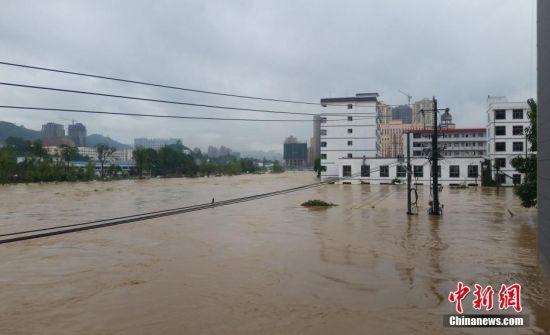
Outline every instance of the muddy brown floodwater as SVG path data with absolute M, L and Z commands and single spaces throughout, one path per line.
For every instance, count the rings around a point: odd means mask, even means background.
M 536 238 L 536 211 L 522 208 L 511 189 L 443 189 L 442 198 L 446 212 L 440 219 L 426 215 L 429 189 L 419 189 L 419 216 L 405 216 L 406 192 L 404 186 L 326 185 L 319 188 L 222 207 L 106 228 L 4 245 L 0 245 L 0 334 L 382 334 L 495 333 L 494 329 L 443 328 L 443 315 L 455 311 L 446 298 L 458 281 L 501 287 L 500 283 L 522 283 L 524 312 L 531 319 L 529 328 L 497 329 L 506 333 L 534 334 L 550 332 L 550 282 L 542 275 L 537 263 Z M 0 186 L 0 233 L 65 224 L 207 202 L 213 198 L 221 200 L 311 183 L 315 180 L 309 172 L 276 175 L 252 175 L 214 178 L 18 185 Z M 336 203 L 340 206 L 319 210 L 300 207 L 301 202 L 315 198 Z M 471 300 L 465 300 L 466 310 L 471 312 Z

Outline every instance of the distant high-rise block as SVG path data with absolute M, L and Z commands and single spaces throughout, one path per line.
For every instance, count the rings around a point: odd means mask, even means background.
M 54 122 L 50 122 L 43 125 L 42 124 L 41 136 L 43 140 L 46 139 L 52 139 L 61 138 L 65 136 L 65 132 L 64 127 L 62 124 L 52 123 Z
M 86 128 L 82 123 L 74 123 L 68 126 L 68 135 L 70 139 L 74 142 L 77 147 L 85 147 L 86 145 L 86 137 L 87 133 Z

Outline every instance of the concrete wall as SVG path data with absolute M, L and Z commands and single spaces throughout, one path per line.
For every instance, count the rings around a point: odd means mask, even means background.
M 538 222 L 538 236 L 539 248 L 542 262 L 548 269 L 550 262 L 550 134 L 547 130 L 550 126 L 550 0 L 538 0 L 538 73 L 538 163 L 538 209 L 539 213 Z

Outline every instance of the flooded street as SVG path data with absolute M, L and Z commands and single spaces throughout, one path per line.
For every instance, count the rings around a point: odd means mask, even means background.
M 454 306 L 447 301 L 448 292 L 456 289 L 457 281 L 500 287 L 501 283 L 517 282 L 523 285 L 524 314 L 529 316 L 530 328 L 497 329 L 502 333 L 537 334 L 550 333 L 550 281 L 542 276 L 537 263 L 536 238 L 536 210 L 522 208 L 512 189 L 481 188 L 459 189 L 444 188 L 440 201 L 445 205 L 444 217 L 436 218 L 426 215 L 429 193 L 428 187 L 419 186 L 419 216 L 406 216 L 406 186 L 374 185 L 326 185 L 321 187 L 273 197 L 195 212 L 70 234 L 1 245 L 0 297 L 0 334 L 356 334 L 374 333 L 451 334 L 493 333 L 495 329 L 443 328 L 443 314 L 454 314 Z M 0 186 L 0 234 L 22 230 L 74 223 L 208 202 L 213 198 L 217 201 L 308 184 L 316 181 L 311 172 L 210 178 L 18 185 Z M 339 204 L 327 209 L 307 209 L 299 205 L 308 199 L 319 199 Z M 471 299 L 466 299 L 465 310 L 472 313 Z

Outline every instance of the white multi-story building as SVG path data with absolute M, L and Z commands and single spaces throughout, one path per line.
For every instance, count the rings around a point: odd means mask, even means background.
M 132 161 L 133 159 L 133 149 L 120 149 L 122 150 L 117 150 L 114 152 L 113 152 L 111 156 L 112 160 L 117 161 Z
M 163 147 L 169 145 L 173 145 L 177 144 L 178 139 L 171 138 L 167 139 L 159 138 L 135 138 L 134 141 L 134 147 L 137 148 L 139 147 L 149 149 L 159 150 Z
M 486 155 L 487 141 L 486 132 L 486 128 L 455 128 L 451 129 L 442 129 L 438 131 L 438 146 L 443 148 L 442 153 L 444 157 L 482 157 Z M 412 157 L 426 157 L 431 151 L 432 130 L 410 130 L 410 152 Z M 407 134 L 402 134 L 403 150 L 403 156 L 407 155 Z
M 97 149 L 94 147 L 78 147 L 78 152 L 80 155 L 89 157 L 92 160 L 98 160 L 98 158 Z
M 352 158 L 350 159 L 341 159 L 340 162 L 342 169 L 339 171 L 340 183 L 346 183 L 357 184 L 361 183 L 376 184 L 388 184 L 394 182 L 397 178 L 402 183 L 406 183 L 406 161 L 393 158 Z M 455 185 L 476 186 L 481 184 L 481 166 L 483 159 L 482 157 L 464 157 L 460 158 L 447 158 L 440 161 L 438 165 L 438 182 L 442 185 Z M 431 181 L 431 166 L 428 158 L 411 158 L 412 180 L 414 185 L 430 185 Z
M 328 110 L 320 114 L 321 118 L 320 129 L 320 150 L 322 171 L 321 176 L 322 180 L 339 176 L 341 174 L 339 160 L 346 158 L 376 157 L 379 150 L 379 143 L 380 121 L 378 115 L 378 93 L 362 93 L 353 97 L 331 98 L 321 99 L 321 104 Z
M 520 155 L 526 155 L 530 153 L 524 130 L 530 125 L 528 117 L 529 105 L 525 102 L 508 102 L 505 97 L 494 97 L 488 96 L 487 119 L 487 157 L 491 160 L 493 178 L 498 184 L 510 186 L 521 183 L 523 176 L 514 169 L 511 163 L 512 159 Z

